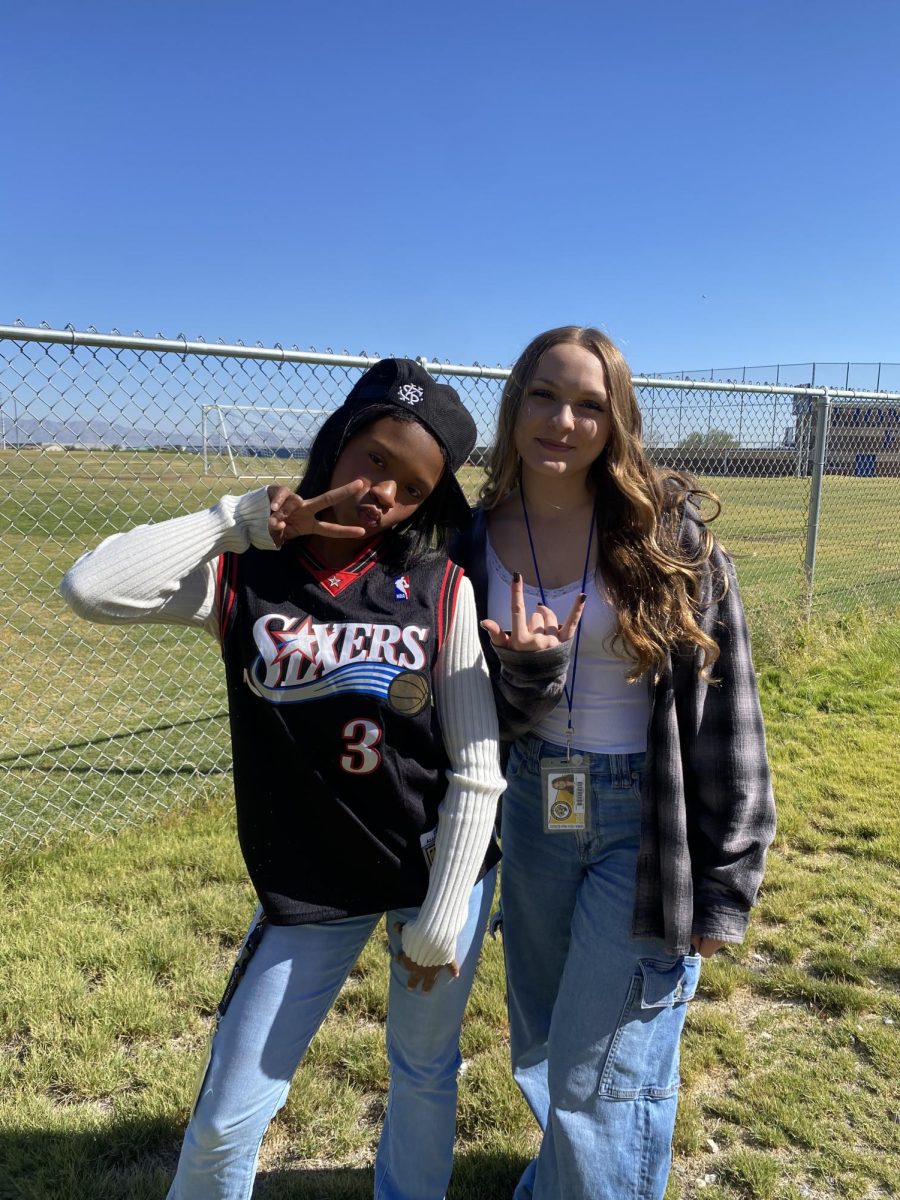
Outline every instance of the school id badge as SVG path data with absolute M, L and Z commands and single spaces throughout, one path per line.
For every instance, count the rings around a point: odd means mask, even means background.
M 540 764 L 542 787 L 544 826 L 544 832 L 583 832 L 589 828 L 589 811 L 586 801 L 589 783 L 589 771 L 587 766 L 579 764 L 573 759 L 543 759 Z

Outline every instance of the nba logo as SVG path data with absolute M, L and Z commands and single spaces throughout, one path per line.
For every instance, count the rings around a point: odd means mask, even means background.
M 408 575 L 403 575 L 394 579 L 395 591 L 395 600 L 409 600 L 410 584 Z

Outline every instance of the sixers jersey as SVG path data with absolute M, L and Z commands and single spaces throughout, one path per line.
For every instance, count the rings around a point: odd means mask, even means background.
M 268 917 L 278 925 L 321 921 L 421 904 L 425 895 L 440 801 L 445 794 L 448 763 L 433 703 L 432 676 L 435 660 L 452 621 L 462 570 L 439 554 L 429 555 L 401 574 L 380 559 L 377 545 L 367 544 L 355 560 L 336 571 L 321 565 L 298 538 L 276 553 L 252 549 L 220 558 L 218 576 L 220 638 L 226 667 L 239 838 L 247 868 Z

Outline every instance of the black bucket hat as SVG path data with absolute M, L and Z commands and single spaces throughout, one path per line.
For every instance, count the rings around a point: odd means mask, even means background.
M 462 527 L 468 524 L 470 517 L 469 504 L 454 473 L 467 462 L 477 440 L 477 429 L 474 421 L 453 387 L 439 383 L 417 361 L 400 358 L 385 358 L 369 368 L 353 386 L 342 407 L 357 410 L 376 405 L 394 405 L 410 412 L 436 439 L 446 452 L 450 469 L 448 482 L 450 503 L 456 523 Z

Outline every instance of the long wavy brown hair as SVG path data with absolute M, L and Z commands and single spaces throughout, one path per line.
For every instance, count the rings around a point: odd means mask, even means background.
M 594 354 L 603 366 L 610 408 L 611 429 L 606 445 L 589 470 L 588 485 L 594 492 L 598 551 L 597 567 L 619 620 L 611 648 L 634 664 L 626 677 L 633 682 L 649 672 L 658 680 L 670 649 L 678 645 L 695 645 L 701 652 L 700 674 L 710 681 L 710 670 L 720 653 L 717 643 L 698 624 L 702 577 L 716 541 L 704 523 L 698 524 L 699 543 L 695 552 L 683 549 L 678 538 L 685 507 L 707 499 L 715 508 L 705 519 L 713 519 L 719 511 L 718 497 L 697 485 L 688 475 L 669 469 L 657 469 L 648 459 L 642 441 L 642 422 L 628 365 L 620 351 L 606 335 L 593 327 L 563 326 L 540 334 L 529 343 L 513 367 L 503 391 L 495 440 L 487 464 L 487 476 L 480 493 L 483 508 L 491 509 L 519 486 L 520 461 L 515 448 L 515 431 L 523 401 L 542 355 L 558 343 L 576 344 Z M 714 582 L 721 596 L 728 587 L 724 575 Z

